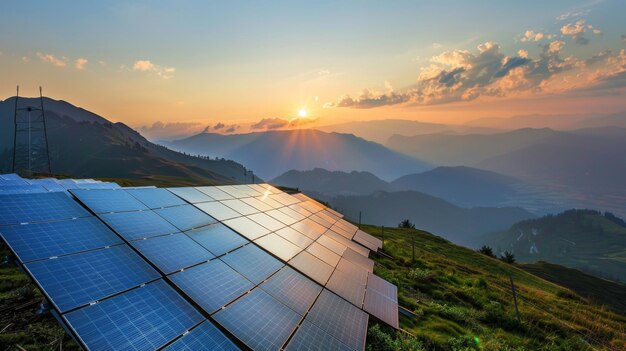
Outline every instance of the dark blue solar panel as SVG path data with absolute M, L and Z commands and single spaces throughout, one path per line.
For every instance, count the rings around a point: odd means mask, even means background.
M 0 179 L 1 178 L 5 180 L 22 180 L 24 179 L 17 174 L 15 173 L 6 173 L 8 174 L 4 174 L 0 175 Z
M 313 324 L 305 320 L 301 326 L 298 329 L 293 337 L 290 341 L 285 350 L 291 351 L 295 350 L 302 351 L 323 351 L 327 350 L 342 351 L 350 351 L 352 349 Z
M 156 237 L 144 240 L 139 240 L 132 242 L 132 245 L 138 249 L 144 256 L 166 274 L 206 261 L 214 257 L 214 255 L 184 234 L 180 233 Z
M 248 243 L 249 241 L 238 234 L 229 228 L 220 223 L 216 223 L 216 224 L 195 230 L 186 232 L 187 235 L 207 249 L 217 256 L 221 255 L 225 253 Z
M 203 316 L 161 279 L 152 283 L 106 300 L 100 303 L 79 309 L 63 316 L 89 350 L 155 350 L 172 340 L 203 320 Z
M 86 217 L 90 214 L 76 202 L 69 197 L 65 193 L 57 192 L 49 193 L 18 194 L 10 195 L 0 195 L 0 225 L 7 225 L 31 222 L 46 221 L 57 219 L 64 219 L 82 217 Z
M 104 214 L 98 215 L 119 234 L 127 240 L 130 241 L 143 238 L 147 238 L 160 235 L 178 232 L 179 230 L 163 218 L 152 211 L 136 211 L 132 212 L 127 212 Z
M 131 189 L 125 190 L 139 200 L 148 207 L 153 209 L 158 208 L 182 205 L 187 203 L 178 197 L 171 193 L 165 189 L 161 188 L 137 188 L 135 189 Z
M 215 320 L 251 348 L 255 350 L 279 350 L 289 337 L 302 317 L 260 289 L 256 289 L 214 315 Z
M 62 312 L 103 298 L 112 294 L 120 292 L 154 279 L 161 276 L 145 262 L 142 258 L 126 245 L 120 245 L 104 249 L 92 251 L 46 260 L 27 263 L 26 267 L 52 301 Z
M 215 260 L 174 274 L 169 277 L 175 284 L 198 304 L 208 313 L 211 313 L 222 307 L 253 287 L 253 285 L 241 275 L 220 260 Z
M 208 350 L 223 351 L 238 350 L 240 349 L 216 327 L 210 321 L 205 321 L 197 327 L 192 330 L 187 334 L 163 350 L 172 351 L 197 351 Z
M 214 199 L 194 188 L 190 187 L 181 187 L 179 188 L 168 188 L 168 190 L 186 201 L 192 203 L 198 203 L 203 202 L 214 201 Z
M 83 189 L 77 189 L 75 190 L 70 190 L 77 198 L 94 212 L 97 213 L 120 212 L 129 211 L 144 210 L 148 209 L 144 204 L 123 190 L 97 189 L 91 189 L 87 190 Z
M 38 193 L 47 192 L 47 189 L 39 185 L 23 184 L 25 185 L 6 185 L 0 184 L 0 194 L 5 194 L 12 193 L 10 194 L 27 193 Z
M 360 350 L 364 350 L 367 330 L 368 318 L 368 314 L 359 309 L 336 295 L 325 289 L 317 300 L 307 316 L 306 319 L 314 324 L 353 349 Z
M 64 220 L 59 221 L 9 226 L 0 228 L 0 234 L 22 262 L 25 262 L 89 250 L 122 243 L 121 239 L 108 228 L 98 219 L 94 217 Z
M 301 315 L 305 314 L 313 304 L 322 289 L 321 286 L 289 267 L 285 267 L 259 286 L 259 287 L 290 308 Z
M 214 218 L 201 211 L 192 205 L 185 205 L 181 206 L 171 207 L 161 209 L 157 209 L 154 211 L 182 231 L 188 230 L 217 222 Z
M 280 269 L 284 265 L 279 261 L 255 245 L 251 244 L 234 251 L 220 258 L 226 263 L 244 276 L 249 280 L 257 284 L 264 280 L 273 273 Z

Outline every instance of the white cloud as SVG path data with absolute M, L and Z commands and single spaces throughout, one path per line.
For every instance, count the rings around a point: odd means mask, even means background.
M 88 62 L 88 60 L 84 58 L 77 58 L 74 63 L 75 68 L 79 70 L 84 70 L 86 65 Z
M 164 67 L 153 63 L 149 60 L 137 60 L 133 65 L 133 70 L 135 71 L 150 72 L 154 73 L 160 77 L 164 79 L 168 79 L 172 78 L 176 70 L 174 67 Z
M 443 45 L 439 43 L 436 43 L 436 42 L 432 44 L 432 46 L 434 49 L 438 49 L 443 47 Z
M 542 40 L 545 36 L 545 34 L 541 32 L 536 32 L 532 30 L 527 30 L 523 35 L 521 39 L 522 42 L 537 42 Z
M 65 60 L 63 59 L 58 58 L 51 54 L 45 54 L 37 51 L 37 55 L 41 61 L 46 63 L 50 63 L 57 67 L 65 67 L 67 64 Z

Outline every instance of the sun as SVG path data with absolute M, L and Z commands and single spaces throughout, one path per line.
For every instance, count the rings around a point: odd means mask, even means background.
M 298 115 L 300 118 L 304 118 L 307 117 L 308 114 L 307 111 L 303 108 L 299 110 Z

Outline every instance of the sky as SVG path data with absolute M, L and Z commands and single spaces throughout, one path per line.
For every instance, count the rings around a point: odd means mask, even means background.
M 462 123 L 482 117 L 504 117 L 527 114 L 611 113 L 626 110 L 626 0 L 569 1 L 340 1 L 282 2 L 181 0 L 177 1 L 58 1 L 0 1 L 0 100 L 14 95 L 17 83 L 21 88 L 21 95 L 34 96 L 41 84 L 46 96 L 67 101 L 149 133 L 176 133 L 210 126 L 210 131 L 237 132 L 245 128 L 262 129 L 339 123 L 347 121 L 396 118 L 445 123 Z

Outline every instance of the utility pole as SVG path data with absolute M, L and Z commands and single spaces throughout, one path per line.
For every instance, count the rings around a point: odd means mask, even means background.
M 415 243 L 414 236 L 411 236 L 412 252 L 412 261 L 414 264 L 415 260 Z
M 19 93 L 19 85 L 16 90 L 14 113 L 14 140 L 12 172 L 20 174 L 25 174 L 30 177 L 35 173 L 44 173 L 51 174 L 51 167 L 50 156 L 45 117 L 43 93 L 41 87 L 39 87 L 39 106 L 30 106 L 30 102 L 24 99 L 28 105 L 20 107 L 18 103 L 20 98 Z
M 511 286 L 513 296 L 516 315 L 518 322 L 519 323 L 521 324 L 521 320 L 519 312 L 517 300 L 516 291 L 512 275 L 509 275 Z

